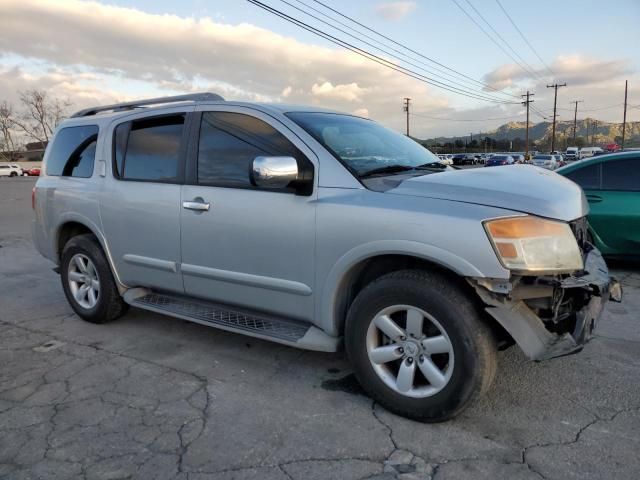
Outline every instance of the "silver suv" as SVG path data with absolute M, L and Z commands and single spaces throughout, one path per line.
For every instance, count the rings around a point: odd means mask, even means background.
M 131 306 L 301 348 L 333 352 L 344 346 L 359 382 L 378 403 L 404 416 L 425 421 L 441 421 L 453 417 L 489 388 L 496 372 L 496 350 L 516 343 L 530 359 L 541 360 L 578 351 L 587 341 L 607 299 L 621 297 L 619 284 L 610 278 L 601 254 L 588 242 L 586 199 L 578 186 L 557 174 L 523 164 L 506 169 L 452 170 L 422 146 L 367 119 L 311 107 L 229 102 L 214 94 L 198 94 L 99 107 L 79 112 L 61 124 L 46 151 L 43 170 L 34 190 L 34 241 L 40 253 L 57 264 L 64 292 L 75 313 L 89 322 L 104 323 L 118 318 Z

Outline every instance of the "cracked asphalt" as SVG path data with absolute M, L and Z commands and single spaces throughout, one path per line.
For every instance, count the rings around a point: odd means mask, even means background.
M 413 422 L 389 413 L 361 393 L 342 354 L 306 352 L 134 309 L 117 321 L 103 326 L 82 322 L 68 307 L 52 265 L 37 254 L 30 242 L 30 192 L 34 178 L 0 179 L 0 479 L 254 479 L 258 480 L 325 479 L 639 479 L 640 474 L 640 266 L 615 265 L 615 272 L 622 280 L 626 294 L 622 304 L 610 304 L 594 338 L 580 354 L 536 364 L 527 361 L 515 347 L 499 354 L 498 380 L 486 397 L 453 421 L 432 425 Z

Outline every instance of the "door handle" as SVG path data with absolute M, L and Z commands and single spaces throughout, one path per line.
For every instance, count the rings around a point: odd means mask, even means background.
M 197 211 L 209 211 L 210 207 L 210 202 L 205 202 L 201 199 L 194 199 L 194 201 L 184 201 L 182 205 L 184 209 L 187 209 Z
M 602 196 L 589 194 L 590 195 L 586 195 L 588 201 L 595 203 L 598 203 L 603 201 L 603 198 L 601 197 Z

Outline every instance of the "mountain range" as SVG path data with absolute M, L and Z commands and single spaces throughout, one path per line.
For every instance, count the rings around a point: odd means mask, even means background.
M 577 121 L 576 128 L 576 137 L 582 137 L 584 145 L 597 145 L 613 143 L 619 143 L 622 135 L 622 123 L 612 123 L 600 121 L 592 118 L 586 118 Z M 485 137 L 489 137 L 495 140 L 506 140 L 525 139 L 526 131 L 526 122 L 510 122 L 490 131 L 473 134 L 473 138 L 479 141 Z M 545 121 L 538 123 L 530 122 L 529 137 L 531 142 L 545 143 L 550 141 L 552 133 L 552 122 Z M 560 145 L 564 145 L 566 140 L 568 145 L 572 144 L 574 121 L 557 121 L 556 126 L 556 141 Z M 625 146 L 640 146 L 640 122 L 627 122 Z M 456 140 L 469 141 L 470 137 L 466 135 L 453 137 L 438 137 L 425 140 L 426 144 L 455 142 Z

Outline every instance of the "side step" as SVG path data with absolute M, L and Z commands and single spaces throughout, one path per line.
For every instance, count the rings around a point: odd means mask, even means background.
M 318 351 L 333 352 L 338 350 L 341 338 L 330 336 L 313 325 L 290 319 L 279 318 L 268 314 L 253 312 L 189 297 L 154 292 L 144 288 L 135 288 L 125 292 L 124 301 L 135 307 L 238 333 L 272 341 L 299 348 Z

